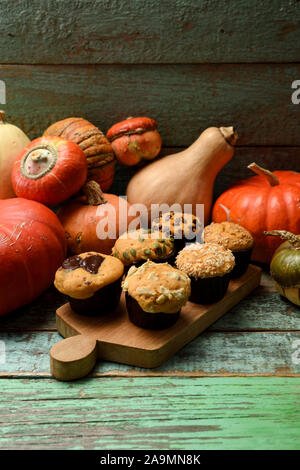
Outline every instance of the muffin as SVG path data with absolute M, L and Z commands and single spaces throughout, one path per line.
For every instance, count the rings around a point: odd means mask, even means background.
M 199 219 L 194 214 L 170 211 L 160 215 L 152 221 L 151 230 L 155 232 L 159 232 L 162 236 L 174 238 L 174 242 L 177 253 L 188 243 L 191 243 L 196 241 L 200 242 L 203 227 Z
M 66 294 L 69 298 L 70 305 L 73 311 L 80 314 L 90 316 L 100 316 L 110 313 L 116 309 L 120 301 L 122 276 L 124 271 L 124 267 L 121 261 L 111 256 L 94 252 L 87 252 L 66 259 L 56 273 L 54 282 L 55 286 L 61 293 Z
M 191 295 L 190 300 L 195 303 L 206 304 L 215 303 L 223 298 L 227 290 L 231 277 L 231 273 L 235 265 L 235 260 L 231 251 L 216 243 L 206 243 L 202 244 L 197 243 L 188 245 L 180 252 L 176 258 L 176 264 L 177 268 L 187 274 L 191 280 Z
M 129 318 L 132 323 L 141 328 L 157 330 L 169 327 L 176 322 L 180 314 L 181 307 L 186 304 L 190 294 L 190 280 L 188 276 L 166 263 L 157 264 L 149 260 L 139 267 L 132 266 L 123 282 L 122 287 L 126 294 L 126 304 Z
M 232 272 L 232 278 L 236 278 L 242 276 L 247 271 L 250 261 L 254 243 L 252 235 L 243 227 L 241 225 L 230 222 L 223 222 L 221 223 L 212 223 L 206 227 L 205 227 L 203 236 L 204 242 L 217 243 L 223 246 L 223 247 L 232 251 L 235 258 L 235 266 Z
M 143 229 L 139 229 L 135 231 L 123 233 L 118 239 L 115 244 L 112 251 L 112 255 L 122 261 L 122 262 L 127 269 L 133 265 L 139 266 L 145 262 L 148 259 L 152 260 L 158 263 L 164 262 L 175 263 L 175 253 L 173 240 L 169 238 L 159 238 L 159 234 L 152 234 L 149 230 Z

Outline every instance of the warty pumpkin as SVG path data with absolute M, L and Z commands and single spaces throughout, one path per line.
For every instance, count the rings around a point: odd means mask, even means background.
M 0 110 L 0 199 L 4 199 L 14 197 L 15 195 L 12 185 L 11 176 L 13 165 L 21 150 L 30 143 L 29 139 L 21 129 L 9 123 L 5 122 L 5 112 Z
M 154 120 L 147 117 L 130 117 L 114 125 L 107 131 L 107 137 L 111 143 L 114 152 L 118 161 L 122 164 L 130 166 L 138 164 L 142 160 L 152 160 L 158 155 L 161 149 L 162 141 L 157 129 L 157 122 Z
M 182 152 L 164 157 L 148 165 L 133 176 L 127 187 L 127 196 L 130 204 L 141 203 L 146 206 L 150 217 L 152 204 L 169 204 L 180 204 L 184 211 L 184 204 L 192 204 L 193 213 L 197 216 L 196 209 L 197 204 L 204 204 L 204 214 L 205 222 L 208 222 L 212 202 L 213 186 L 216 176 L 223 166 L 233 157 L 234 147 L 238 137 L 234 127 L 210 127 L 204 131 L 192 145 Z
M 0 316 L 5 314 L 32 301 L 51 285 L 54 279 L 55 273 L 65 258 L 66 254 L 66 243 L 64 231 L 55 213 L 40 203 L 20 198 L 0 200 L 0 212 L 1 216 L 0 233 Z
M 130 221 L 134 219 L 134 216 L 129 216 L 128 213 L 130 206 L 125 199 L 119 197 L 113 194 L 102 193 L 99 184 L 93 181 L 86 183 L 82 189 L 83 195 L 67 202 L 58 210 L 57 214 L 64 228 L 66 234 L 68 249 L 70 255 L 83 253 L 89 251 L 95 251 L 106 254 L 110 254 L 117 238 L 126 230 Z M 105 233 L 109 229 L 108 224 L 113 228 L 111 236 L 105 237 Z M 99 238 L 101 230 L 103 233 L 103 238 Z M 106 221 L 109 221 L 107 225 Z
M 285 230 L 294 233 L 300 233 L 300 173 L 292 171 L 277 171 L 271 172 L 253 163 L 247 167 L 258 174 L 257 175 L 245 180 L 240 181 L 234 184 L 217 199 L 213 208 L 212 215 L 212 220 L 215 222 L 229 221 L 237 223 L 243 226 L 250 231 L 254 238 L 255 243 L 252 255 L 253 260 L 266 263 L 270 262 L 273 254 L 281 242 L 275 237 L 265 237 L 264 231 L 277 230 Z
M 276 230 L 273 231 L 265 232 L 265 235 L 279 237 L 284 240 L 276 250 L 272 258 L 270 266 L 271 275 L 274 280 L 275 286 L 280 294 L 285 297 L 293 303 L 300 306 L 300 235 L 296 235 L 286 231 Z
M 81 147 L 87 159 L 88 167 L 88 180 L 94 180 L 99 183 L 103 191 L 107 191 L 111 186 L 113 182 L 116 160 L 110 143 L 101 130 L 85 119 L 78 117 L 71 117 L 57 122 L 53 124 L 45 130 L 44 135 L 47 136 L 51 135 L 58 136 L 76 143 Z

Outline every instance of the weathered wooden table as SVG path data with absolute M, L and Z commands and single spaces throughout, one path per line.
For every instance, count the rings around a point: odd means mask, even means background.
M 165 154 L 175 152 L 191 144 L 203 129 L 211 125 L 236 125 L 240 136 L 234 158 L 217 177 L 215 191 L 217 196 L 232 182 L 251 175 L 246 166 L 253 161 L 270 169 L 299 169 L 299 107 L 292 102 L 292 83 L 300 76 L 299 3 L 295 0 L 159 0 L 63 0 L 4 1 L 0 0 L 0 85 L 6 86 L 6 104 L 0 101 L 6 112 L 7 119 L 22 127 L 31 138 L 38 137 L 52 122 L 71 116 L 84 116 L 105 131 L 114 123 L 129 116 L 147 115 L 158 120 Z M 300 392 L 300 310 L 276 295 L 269 277 L 265 273 L 262 286 L 229 313 L 160 368 L 152 371 L 99 362 L 93 376 L 75 383 L 58 383 L 49 376 L 49 349 L 59 338 L 55 330 L 55 308 L 62 302 L 57 293 L 51 289 L 34 303 L 9 317 L 0 319 L 0 339 L 6 346 L 6 363 L 0 363 L 0 448 L 191 449 L 273 449 L 300 448 L 299 396 Z M 112 191 L 122 195 L 132 171 L 119 168 Z
M 261 286 L 235 308 L 159 368 L 150 370 L 129 367 L 107 362 L 98 362 L 93 374 L 85 379 L 70 383 L 57 382 L 50 376 L 48 351 L 60 338 L 55 329 L 55 309 L 65 299 L 52 288 L 33 303 L 8 317 L 0 319 L 0 337 L 6 348 L 6 363 L 0 365 L 0 449 L 7 449 L 257 449 L 300 449 L 300 309 L 280 298 L 275 291 L 269 276 L 264 273 Z

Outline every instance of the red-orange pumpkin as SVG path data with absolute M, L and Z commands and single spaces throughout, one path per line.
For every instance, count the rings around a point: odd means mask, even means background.
M 113 194 L 103 194 L 98 183 L 94 181 L 90 181 L 82 188 L 85 195 L 74 200 L 70 200 L 60 208 L 57 214 L 65 230 L 68 246 L 68 250 L 70 254 L 78 254 L 89 251 L 95 251 L 107 254 L 111 254 L 112 248 L 120 234 L 127 230 L 128 224 L 135 217 L 127 215 L 130 207 L 127 201 Z M 105 238 L 99 238 L 101 232 L 104 237 L 110 226 L 112 228 L 112 232 L 111 236 Z M 121 219 L 121 226 L 119 223 Z
M 154 120 L 147 117 L 130 117 L 125 120 L 115 124 L 107 131 L 107 137 L 110 141 L 114 152 L 119 162 L 122 164 L 130 166 L 135 165 L 143 159 L 148 160 L 154 159 L 160 153 L 162 142 L 161 137 L 157 130 L 157 122 Z
M 56 205 L 64 201 L 77 192 L 82 187 L 86 180 L 87 176 L 87 164 L 85 156 L 83 152 L 77 144 L 58 137 L 48 136 L 50 137 L 41 137 L 34 140 L 23 149 L 14 164 L 12 172 L 12 182 L 14 190 L 17 196 L 37 201 L 50 206 Z
M 1 216 L 0 233 L 0 315 L 3 315 L 33 300 L 49 287 L 53 281 L 56 271 L 66 257 L 66 243 L 64 231 L 56 215 L 45 206 L 37 202 L 19 198 L 12 199 L 0 200 L 0 212 Z
M 279 171 L 271 172 L 253 163 L 247 167 L 251 169 L 259 175 L 238 182 L 232 186 L 218 198 L 213 208 L 212 215 L 213 222 L 221 222 L 227 220 L 238 223 L 248 229 L 253 235 L 255 242 L 252 259 L 256 261 L 270 263 L 273 254 L 281 242 L 275 237 L 266 237 L 263 231 L 280 230 L 285 230 L 294 233 L 300 233 L 300 173 L 292 171 Z

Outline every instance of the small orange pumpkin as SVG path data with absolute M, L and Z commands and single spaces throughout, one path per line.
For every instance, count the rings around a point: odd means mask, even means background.
M 101 130 L 85 119 L 76 117 L 72 117 L 56 122 L 45 130 L 44 135 L 48 136 L 52 135 L 61 137 L 67 140 L 74 142 L 80 146 L 86 156 L 88 165 L 88 180 L 94 180 L 99 183 L 103 191 L 107 191 L 111 186 L 113 181 L 116 161 L 111 145 Z
M 114 152 L 119 162 L 122 164 L 130 166 L 135 165 L 143 159 L 148 160 L 154 159 L 160 153 L 162 142 L 161 137 L 157 130 L 157 122 L 154 120 L 147 117 L 130 117 L 125 120 L 115 124 L 107 131 L 107 137 L 110 141 Z
M 69 253 L 73 255 L 89 251 L 95 251 L 106 254 L 110 254 L 117 238 L 126 230 L 130 221 L 134 219 L 134 216 L 129 216 L 128 213 L 130 206 L 125 199 L 119 197 L 113 194 L 102 193 L 99 184 L 94 181 L 90 181 L 82 187 L 84 195 L 69 201 L 58 210 L 57 214 L 65 230 Z M 105 238 L 105 235 L 109 228 L 108 224 L 112 229 L 111 235 Z M 100 238 L 103 234 L 103 238 Z
M 270 262 L 273 254 L 280 243 L 276 237 L 265 237 L 264 231 L 279 230 L 285 230 L 294 233 L 300 233 L 300 173 L 292 171 L 279 171 L 271 172 L 253 163 L 247 167 L 254 171 L 257 175 L 245 180 L 237 182 L 226 191 L 217 199 L 213 208 L 212 219 L 215 223 L 229 220 L 243 226 L 253 234 L 255 244 L 252 256 L 253 260 L 266 263 Z

